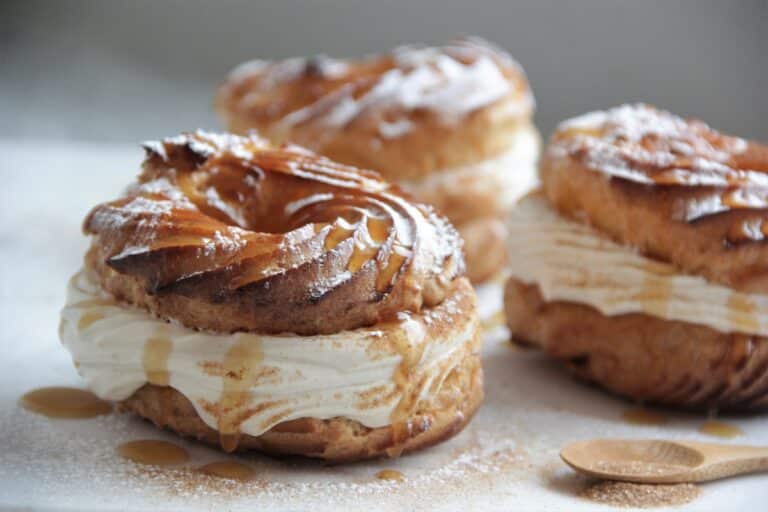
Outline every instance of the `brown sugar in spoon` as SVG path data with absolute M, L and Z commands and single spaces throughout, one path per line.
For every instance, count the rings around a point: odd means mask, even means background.
M 708 481 L 741 474 L 768 471 L 768 447 L 746 446 L 686 441 L 615 439 L 595 439 L 571 443 L 563 448 L 560 453 L 561 458 L 575 470 L 592 477 L 609 480 L 660 484 Z

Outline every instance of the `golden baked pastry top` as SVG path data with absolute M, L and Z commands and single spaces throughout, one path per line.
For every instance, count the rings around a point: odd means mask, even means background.
M 147 144 L 147 157 L 137 182 L 119 199 L 96 206 L 85 219 L 84 230 L 95 237 L 86 261 L 88 268 L 98 273 L 102 288 L 121 299 L 147 308 L 159 316 L 175 318 L 188 326 L 219 331 L 254 330 L 261 332 L 328 333 L 363 326 L 440 303 L 456 278 L 464 272 L 460 240 L 452 226 L 429 207 L 411 202 L 395 187 L 381 180 L 377 174 L 341 165 L 295 146 L 274 146 L 256 136 L 244 137 L 196 132 Z
M 741 290 L 764 293 L 768 290 L 768 254 L 764 243 L 768 235 L 768 147 L 755 142 L 719 133 L 699 120 L 685 119 L 647 105 L 636 104 L 584 115 L 561 123 L 552 137 L 541 162 L 541 175 L 544 192 L 551 203 L 562 214 L 590 223 L 621 243 L 637 248 L 644 254 L 670 262 L 686 273 L 701 275 L 712 281 Z
M 377 131 L 384 137 L 396 137 L 399 130 L 405 131 L 407 121 L 416 118 L 442 123 L 460 122 L 462 117 L 502 99 L 516 99 L 522 113 L 529 114 L 532 107 L 530 92 L 525 76 L 517 63 L 505 52 L 479 39 L 469 38 L 455 41 L 440 47 L 403 46 L 384 54 L 346 60 L 322 56 L 289 59 L 281 61 L 251 61 L 235 69 L 220 90 L 219 101 L 223 109 L 246 110 L 256 125 L 281 121 L 287 125 L 307 125 L 320 122 L 328 126 L 344 126 L 355 125 L 355 129 Z M 478 82 L 482 79 L 488 79 L 484 85 Z
M 678 212 L 678 217 L 688 222 L 733 209 L 764 209 L 768 207 L 768 146 L 720 133 L 698 119 L 685 119 L 642 103 L 591 114 L 563 123 L 553 135 L 549 150 L 551 155 L 564 154 L 590 168 L 612 177 L 644 185 L 679 187 L 682 195 L 687 193 L 686 187 L 708 188 L 706 198 L 686 202 Z M 759 230 L 747 229 L 741 234 L 748 239 L 762 240 L 766 235 Z
M 415 179 L 436 170 L 475 162 L 498 154 L 508 148 L 509 140 L 519 127 L 529 123 L 534 105 L 532 93 L 522 68 L 505 52 L 480 39 L 466 37 L 438 47 L 404 46 L 383 54 L 354 59 L 337 59 L 323 56 L 272 61 L 257 60 L 245 63 L 234 69 L 219 90 L 216 99 L 217 110 L 231 131 L 243 134 L 254 128 L 274 142 L 295 142 L 344 163 L 377 170 L 391 180 Z

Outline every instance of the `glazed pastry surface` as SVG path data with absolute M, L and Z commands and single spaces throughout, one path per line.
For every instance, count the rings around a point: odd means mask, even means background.
M 256 330 L 263 332 L 328 333 L 369 325 L 403 311 L 416 311 L 442 302 L 452 281 L 464 271 L 459 238 L 450 224 L 427 207 L 415 204 L 373 173 L 360 172 L 295 147 L 275 147 L 256 137 L 221 136 L 201 132 L 177 137 L 147 146 L 148 156 L 139 180 L 121 199 L 97 206 L 86 219 L 84 229 L 95 238 L 88 260 L 101 276 L 104 289 L 127 301 L 147 308 L 159 316 L 172 317 L 191 327 L 221 331 Z M 216 314 L 195 315 L 202 307 Z

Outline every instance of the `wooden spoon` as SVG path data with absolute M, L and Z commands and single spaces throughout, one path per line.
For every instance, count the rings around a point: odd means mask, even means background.
M 572 443 L 563 448 L 560 454 L 562 459 L 575 470 L 593 477 L 604 479 L 646 483 L 674 483 L 707 481 L 745 473 L 768 471 L 768 447 L 744 446 L 687 441 L 596 439 Z

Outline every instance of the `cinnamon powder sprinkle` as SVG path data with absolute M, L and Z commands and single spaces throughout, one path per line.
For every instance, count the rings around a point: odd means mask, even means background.
M 600 503 L 610 505 L 622 507 L 650 508 L 654 507 L 677 506 L 689 503 L 698 497 L 700 493 L 700 488 L 692 483 L 670 484 L 643 484 L 614 481 L 601 481 L 587 488 L 580 493 L 581 497 Z

